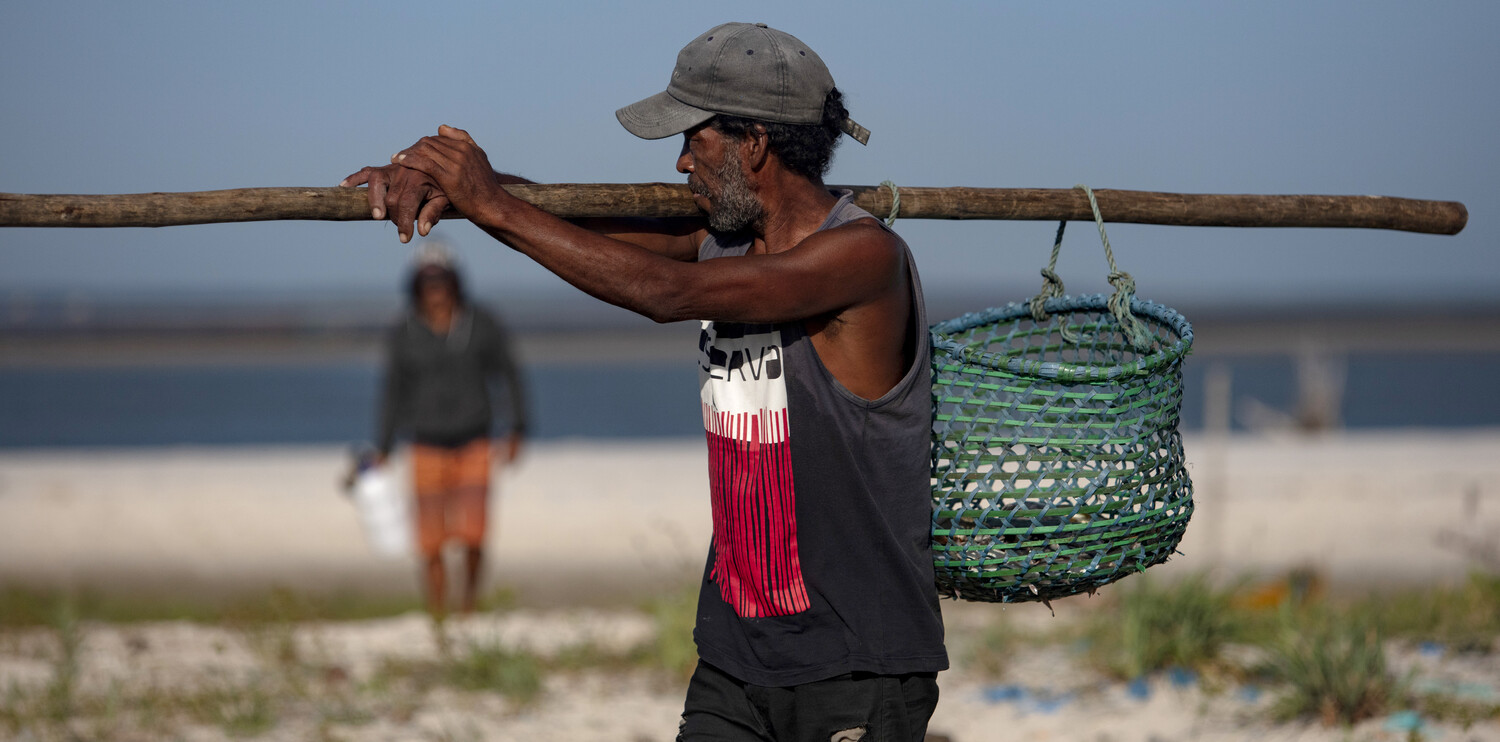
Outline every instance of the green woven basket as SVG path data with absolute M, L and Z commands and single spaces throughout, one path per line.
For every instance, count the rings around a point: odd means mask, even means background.
M 940 594 L 983 602 L 1045 601 L 1094 589 L 1168 559 L 1175 550 L 1193 509 L 1190 482 L 1177 429 L 1182 390 L 1181 365 L 1191 346 L 1193 330 L 1185 318 L 1166 306 L 1133 298 L 1133 280 L 1116 268 L 1111 275 L 1116 295 L 1061 296 L 1062 283 L 1047 269 L 1048 287 L 1038 299 L 967 315 L 932 326 L 934 401 L 932 551 Z M 1063 233 L 1060 226 L 1052 264 Z

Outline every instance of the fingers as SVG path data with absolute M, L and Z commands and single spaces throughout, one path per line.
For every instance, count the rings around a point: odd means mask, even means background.
M 449 199 L 441 194 L 428 200 L 422 207 L 417 218 L 417 230 L 420 235 L 427 236 L 436 225 L 449 204 Z
M 372 218 L 378 220 L 382 219 L 384 215 L 384 204 L 387 187 L 388 176 L 381 168 L 373 167 L 366 167 L 347 177 L 339 183 L 339 187 L 355 187 L 368 184 L 367 201 L 371 209 Z
M 397 227 L 399 240 L 403 243 L 409 242 L 413 233 L 413 224 L 416 219 L 420 205 L 437 191 L 424 176 L 414 171 L 404 169 L 397 177 L 395 186 L 384 201 L 389 210 L 390 219 Z
M 486 157 L 466 131 L 445 125 L 439 128 L 438 136 L 424 137 L 412 146 L 393 155 L 390 165 L 364 168 L 341 181 L 340 186 L 368 185 L 367 198 L 373 219 L 388 219 L 397 226 L 399 240 L 404 243 L 411 241 L 414 232 L 426 237 L 440 220 L 445 210 L 454 207 L 454 199 L 464 203 L 473 202 L 483 188 L 476 192 L 474 171 L 482 171 L 480 176 L 493 176 Z
M 411 147 L 392 156 L 391 163 L 423 172 L 441 183 L 451 173 L 456 173 L 462 153 L 460 144 L 433 137 L 424 137 Z
M 417 171 L 423 174 L 440 180 L 444 165 L 448 164 L 446 159 L 436 155 L 429 149 L 420 148 L 418 144 L 413 147 L 393 155 L 391 161 L 393 165 Z
M 343 179 L 339 184 L 340 187 L 356 187 L 364 184 L 368 181 L 369 173 L 372 168 L 365 167 Z
M 380 221 L 385 215 L 385 206 L 388 184 L 388 177 L 386 172 L 375 168 L 365 168 L 370 172 L 367 178 L 369 186 L 367 193 L 367 200 L 370 206 L 372 218 Z
M 438 132 L 440 137 L 448 138 L 466 142 L 469 144 L 477 146 L 477 144 L 467 131 L 446 125 L 440 125 Z

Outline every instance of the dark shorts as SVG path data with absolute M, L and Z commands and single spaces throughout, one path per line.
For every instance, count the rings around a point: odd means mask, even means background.
M 701 660 L 690 682 L 678 741 L 683 742 L 919 742 L 925 738 L 927 723 L 939 700 L 935 673 L 881 675 L 854 673 L 792 687 L 765 687 L 744 683 Z

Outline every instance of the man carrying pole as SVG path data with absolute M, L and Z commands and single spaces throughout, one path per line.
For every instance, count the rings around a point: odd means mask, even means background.
M 685 175 L 702 217 L 665 220 L 596 219 L 564 222 L 508 194 L 502 185 L 525 181 L 497 173 L 468 133 L 448 126 L 392 157 L 392 165 L 366 168 L 344 180 L 346 187 L 367 184 L 372 216 L 393 220 L 404 243 L 415 230 L 425 235 L 448 207 L 590 295 L 662 322 L 700 319 L 700 393 L 707 438 L 714 532 L 699 601 L 695 638 L 701 659 L 686 698 L 681 739 L 920 740 L 937 700 L 936 673 L 948 667 L 928 545 L 931 402 L 926 322 L 920 285 L 911 253 L 899 236 L 822 181 L 841 133 L 868 137 L 849 117 L 822 59 L 797 38 L 761 24 L 730 23 L 709 30 L 682 49 L 667 90 L 616 112 L 625 129 L 645 139 L 684 136 L 676 168 Z

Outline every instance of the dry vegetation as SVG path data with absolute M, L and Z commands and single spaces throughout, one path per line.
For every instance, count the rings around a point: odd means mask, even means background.
M 130 604 L 96 598 L 11 591 L 0 596 L 0 737 L 36 740 L 202 738 L 293 739 L 488 739 L 537 710 L 591 689 L 609 688 L 628 707 L 635 691 L 660 700 L 658 716 L 669 716 L 695 660 L 690 636 L 694 594 L 684 590 L 638 606 L 606 611 L 540 613 L 514 607 L 501 595 L 485 615 L 435 628 L 401 602 L 319 601 L 284 593 L 229 606 Z M 1237 722 L 1248 725 L 1309 724 L 1345 728 L 1407 710 L 1431 724 L 1500 730 L 1500 577 L 1475 574 L 1464 586 L 1357 599 L 1325 598 L 1315 576 L 1302 573 L 1274 582 L 1217 585 L 1201 577 L 1164 584 L 1143 579 L 1108 590 L 1101 598 L 1061 606 L 1062 618 L 1024 625 L 994 606 L 965 606 L 949 624 L 956 680 L 984 689 L 1029 679 L 1028 658 L 1043 652 L 1074 667 L 1071 693 L 1096 694 L 1154 677 L 1186 678 L 1205 699 L 1230 696 L 1246 688 L 1265 688 L 1265 700 Z

